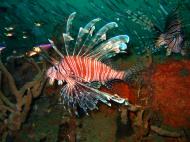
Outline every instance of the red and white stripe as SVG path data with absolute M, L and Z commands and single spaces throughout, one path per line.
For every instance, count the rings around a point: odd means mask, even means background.
M 103 63 L 91 58 L 76 56 L 67 56 L 59 63 L 58 68 L 57 76 L 60 76 L 62 70 L 65 70 L 68 77 L 72 75 L 77 76 L 75 77 L 82 78 L 85 82 L 89 82 L 96 81 L 105 82 L 109 80 L 116 79 L 124 79 L 125 75 L 125 72 L 123 71 L 117 71 L 115 70 Z

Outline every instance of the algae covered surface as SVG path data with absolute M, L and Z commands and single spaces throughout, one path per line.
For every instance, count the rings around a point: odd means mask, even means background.
M 190 94 L 189 90 L 190 86 L 190 15 L 190 0 L 148 0 L 0 0 L 0 116 L 0 141 L 5 142 L 99 142 L 137 142 L 141 141 L 152 142 L 188 142 L 190 139 Z M 62 88 L 67 82 L 57 81 L 52 85 L 49 83 L 47 70 L 53 65 L 58 64 L 67 53 L 64 49 L 65 43 L 70 42 L 69 51 L 77 47 L 74 42 L 81 35 L 80 30 L 89 35 L 86 41 L 79 39 L 78 41 L 83 42 L 85 46 L 81 46 L 81 52 L 85 51 L 88 45 L 95 45 L 90 52 L 98 54 L 93 58 L 102 57 L 101 61 L 113 69 L 122 71 L 129 74 L 124 80 L 111 80 L 107 82 L 90 82 L 86 83 L 87 87 L 84 96 L 88 93 L 89 87 L 93 87 L 98 92 L 107 92 L 102 95 L 108 94 L 108 102 L 101 98 L 95 99 L 94 102 L 98 100 L 96 109 L 85 111 L 84 106 L 79 105 L 75 108 L 77 111 L 71 110 L 75 107 L 70 107 L 62 103 L 64 98 L 60 98 L 60 92 Z M 93 27 L 88 30 L 84 28 L 87 23 L 96 18 L 102 19 Z M 68 17 L 72 12 L 76 12 L 76 16 L 72 22 L 71 27 L 68 23 Z M 105 42 L 110 39 L 119 35 L 125 35 L 125 39 L 116 38 L 112 40 L 112 44 Z M 111 22 L 116 26 L 112 29 L 108 25 L 105 29 L 101 27 Z M 97 39 L 89 40 L 91 36 L 95 35 L 101 28 Z M 61 56 L 55 49 L 55 46 L 61 52 Z M 117 98 L 121 98 L 128 103 L 124 103 Z M 90 64 L 86 64 L 85 68 L 89 68 Z M 139 68 L 143 65 L 143 69 Z

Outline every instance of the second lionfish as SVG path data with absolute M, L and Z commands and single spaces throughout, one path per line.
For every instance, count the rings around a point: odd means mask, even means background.
M 170 53 L 181 53 L 181 55 L 185 55 L 184 42 L 184 33 L 182 28 L 183 28 L 180 16 L 179 17 L 179 13 L 177 9 L 173 9 L 169 15 L 167 12 L 167 15 L 165 19 L 166 21 L 164 27 L 164 29 L 161 28 L 160 25 L 156 25 L 152 20 L 141 12 L 139 11 L 136 13 L 133 12 L 129 10 L 126 11 L 127 15 L 128 13 L 128 18 L 135 22 L 135 23 L 140 24 L 143 29 L 155 34 L 152 35 L 154 36 L 153 38 L 149 37 L 148 39 L 153 39 L 154 44 L 149 44 L 147 48 L 149 48 L 151 49 L 153 53 L 159 51 L 161 47 L 165 47 L 167 49 L 166 51 L 166 55 L 168 56 L 172 54 Z M 143 46 L 146 41 L 148 43 L 152 41 L 150 40 L 146 40 L 143 44 L 143 36 L 139 36 L 134 29 L 135 36 L 136 35 L 140 42 Z M 147 46 L 146 44 L 145 47 Z
M 83 29 L 81 26 L 74 46 L 70 46 L 70 42 L 74 39 L 70 34 L 72 23 L 76 14 L 74 11 L 69 17 L 67 21 L 66 32 L 67 33 L 63 33 L 63 37 L 65 45 L 63 49 L 63 53 L 60 52 L 52 40 L 49 40 L 53 48 L 61 57 L 60 61 L 54 61 L 53 66 L 48 69 L 47 74 L 50 84 L 53 84 L 56 79 L 59 85 L 63 85 L 63 88 L 61 90 L 62 101 L 65 106 L 77 113 L 77 106 L 81 107 L 86 114 L 88 110 L 92 110 L 97 108 L 97 103 L 100 101 L 110 106 L 111 106 L 110 100 L 117 103 L 122 104 L 128 105 L 129 104 L 127 100 L 118 96 L 109 94 L 98 90 L 99 89 L 90 84 L 94 82 L 100 82 L 102 85 L 111 80 L 117 79 L 126 81 L 132 74 L 142 70 L 143 67 L 141 65 L 132 67 L 125 71 L 121 71 L 115 70 L 109 66 L 104 63 L 111 57 L 119 53 L 124 52 L 127 48 L 126 44 L 130 41 L 128 35 L 119 35 L 106 40 L 106 34 L 108 30 L 118 27 L 117 23 L 113 22 L 108 23 L 99 30 L 94 35 L 95 24 L 100 21 L 100 18 L 94 19 L 87 24 Z M 67 55 L 63 55 L 64 52 Z

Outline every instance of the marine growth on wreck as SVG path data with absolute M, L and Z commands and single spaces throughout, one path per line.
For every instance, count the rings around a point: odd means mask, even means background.
M 175 0 L 160 0 L 156 1 L 140 0 L 136 1 L 130 0 L 56 0 L 42 0 L 30 1 L 24 0 L 16 1 L 8 0 L 0 2 L 0 125 L 0 141 L 5 142 L 94 142 L 122 142 L 126 141 L 135 142 L 143 141 L 186 142 L 190 141 L 190 95 L 189 91 L 190 85 L 190 61 L 189 22 L 190 0 L 179 1 Z

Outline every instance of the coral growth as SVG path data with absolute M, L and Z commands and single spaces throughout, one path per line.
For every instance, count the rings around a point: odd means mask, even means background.
M 21 87 L 20 88 L 16 85 L 17 83 L 13 77 L 13 74 L 10 73 L 0 59 L 0 66 L 1 78 L 0 83 L 1 81 L 0 98 L 0 135 L 4 135 L 4 139 L 8 133 L 12 131 L 16 131 L 20 130 L 22 125 L 26 120 L 31 109 L 31 104 L 33 100 L 33 98 L 37 98 L 41 94 L 43 87 L 45 83 L 44 76 L 44 71 L 40 69 L 40 67 L 32 60 L 27 59 L 25 63 L 24 63 L 22 67 L 26 65 L 28 69 L 28 63 L 31 65 L 29 66 L 37 69 L 38 73 L 31 81 L 27 82 Z M 22 76 L 17 76 L 17 78 L 21 77 Z M 16 69 L 15 72 L 17 72 Z
M 152 104 L 153 109 L 160 112 L 163 116 L 164 120 L 164 123 L 170 125 L 174 127 L 186 127 L 190 128 L 190 98 L 190 94 L 189 90 L 190 86 L 190 62 L 188 61 L 182 60 L 184 61 L 167 61 L 166 63 L 158 65 L 157 66 L 156 70 L 152 78 L 154 89 L 154 96 Z

